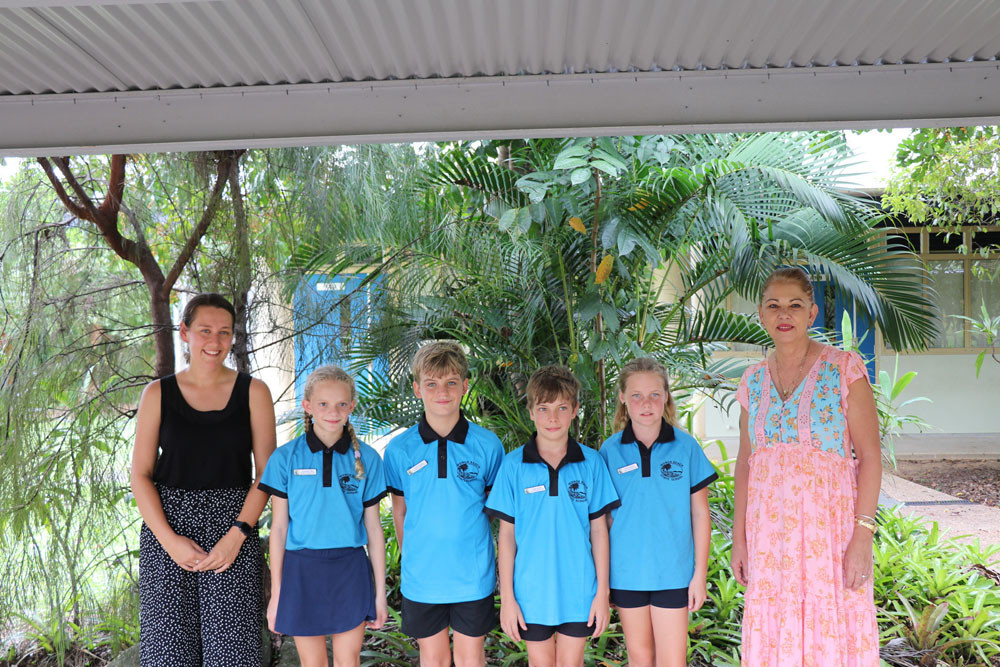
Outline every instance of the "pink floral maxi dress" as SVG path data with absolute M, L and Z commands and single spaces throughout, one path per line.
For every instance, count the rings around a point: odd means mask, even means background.
M 856 592 L 844 587 L 843 557 L 853 533 L 857 485 L 857 467 L 846 419 L 848 385 L 867 375 L 860 356 L 826 346 L 789 400 L 783 404 L 771 380 L 766 360 L 747 369 L 737 390 L 737 399 L 748 412 L 751 445 L 746 523 L 749 570 L 742 635 L 742 665 L 757 667 L 870 667 L 879 665 L 877 628 L 871 578 Z

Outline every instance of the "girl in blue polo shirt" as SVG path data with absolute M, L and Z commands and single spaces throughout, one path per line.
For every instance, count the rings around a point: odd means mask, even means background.
M 711 529 L 707 486 L 718 477 L 695 438 L 672 426 L 676 415 L 665 367 L 652 358 L 636 358 L 621 369 L 615 427 L 621 429 L 604 442 L 599 453 L 605 459 L 622 505 L 609 514 L 610 562 L 610 601 L 619 610 L 630 666 L 686 665 L 688 612 L 701 608 L 707 596 L 706 578 Z
M 270 540 L 271 598 L 266 614 L 270 630 L 293 636 L 303 665 L 327 665 L 325 635 L 331 635 L 336 664 L 358 664 L 365 626 L 380 629 L 387 617 L 385 582 L 385 545 L 378 504 L 387 493 L 381 459 L 374 449 L 358 440 L 348 419 L 356 403 L 354 380 L 338 366 L 322 366 L 307 377 L 302 404 L 306 425 L 305 434 L 278 448 L 268 462 L 259 487 L 272 495 L 272 524 Z

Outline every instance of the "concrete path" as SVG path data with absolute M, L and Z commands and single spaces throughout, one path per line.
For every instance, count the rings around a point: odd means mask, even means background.
M 923 486 L 886 472 L 883 476 L 880 504 L 888 506 L 902 505 L 901 513 L 911 516 L 916 515 L 932 521 L 937 521 L 942 531 L 956 541 L 972 543 L 978 538 L 981 546 L 1000 544 L 1000 509 L 969 502 Z M 1000 553 L 995 557 L 1000 563 Z

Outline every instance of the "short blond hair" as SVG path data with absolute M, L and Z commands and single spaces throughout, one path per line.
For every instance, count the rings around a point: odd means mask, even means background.
M 572 402 L 574 406 L 579 405 L 580 382 L 566 366 L 552 365 L 540 368 L 533 373 L 528 382 L 526 392 L 529 409 L 540 403 L 550 403 L 560 398 L 564 398 Z
M 411 363 L 411 370 L 414 381 L 419 383 L 423 375 L 439 377 L 449 373 L 455 373 L 463 379 L 468 377 L 469 365 L 465 352 L 457 343 L 450 341 L 435 341 L 421 346 L 415 354 Z

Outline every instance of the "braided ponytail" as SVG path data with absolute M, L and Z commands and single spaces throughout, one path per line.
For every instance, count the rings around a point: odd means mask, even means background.
M 365 475 L 365 469 L 361 455 L 360 444 L 352 424 L 348 421 L 344 427 L 351 439 L 355 460 L 355 479 L 364 479 Z
M 305 430 L 308 432 L 313 430 L 313 418 L 311 414 L 305 411 L 304 416 L 304 420 Z

